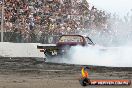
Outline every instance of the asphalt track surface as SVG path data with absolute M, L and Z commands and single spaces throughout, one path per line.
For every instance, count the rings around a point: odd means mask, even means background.
M 81 65 L 72 65 L 64 64 L 50 63 L 46 63 L 35 60 L 38 58 L 8 58 L 0 57 L 0 88 L 83 88 L 79 83 L 80 73 Z M 89 70 L 90 78 L 91 79 L 128 79 L 132 80 L 132 68 L 126 68 L 108 67 L 92 66 L 88 66 L 92 69 Z M 132 85 L 128 86 L 88 86 L 84 88 L 132 88 Z

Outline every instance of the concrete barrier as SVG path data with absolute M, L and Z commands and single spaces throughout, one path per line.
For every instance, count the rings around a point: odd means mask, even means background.
M 0 42 L 0 56 L 5 57 L 44 57 L 44 54 L 38 51 L 40 50 L 37 49 L 37 45 L 40 45 L 40 43 L 14 43 L 4 42 Z

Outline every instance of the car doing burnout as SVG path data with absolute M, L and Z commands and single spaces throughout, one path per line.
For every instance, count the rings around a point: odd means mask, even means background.
M 38 45 L 37 48 L 40 49 L 40 52 L 44 52 L 44 53 L 47 59 L 48 58 L 52 58 L 58 56 L 62 56 L 66 55 L 66 54 L 71 47 L 73 46 L 77 46 L 78 45 L 83 46 L 94 45 L 94 44 L 90 38 L 89 37 L 85 37 L 80 35 L 62 35 L 61 37 L 60 35 L 58 42 L 55 44 L 46 44 Z

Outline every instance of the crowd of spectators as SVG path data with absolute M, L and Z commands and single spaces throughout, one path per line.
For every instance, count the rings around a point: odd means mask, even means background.
M 106 29 L 108 28 L 107 19 L 110 17 L 105 12 L 94 7 L 94 6 L 91 8 L 86 0 L 5 0 L 4 17 L 4 31 L 7 32 L 12 32 L 12 34 L 17 33 L 20 35 L 23 40 L 28 42 L 32 41 L 31 39 L 41 40 L 42 37 L 43 39 L 46 38 L 41 36 L 50 36 L 66 34 L 77 34 L 81 31 L 83 31 L 89 29 Z M 13 35 L 11 35 L 11 37 L 16 37 Z M 18 37 L 18 40 L 20 40 L 20 37 Z M 1 12 L 0 15 L 2 14 Z

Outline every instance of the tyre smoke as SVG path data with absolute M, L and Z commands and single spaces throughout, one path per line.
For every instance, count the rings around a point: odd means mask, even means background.
M 74 52 L 69 55 L 73 56 L 71 58 L 67 63 L 74 64 L 89 65 L 107 66 L 116 67 L 132 67 L 132 56 L 131 51 L 132 53 L 132 47 L 125 46 L 123 47 L 105 47 L 89 46 L 84 47 L 80 46 L 75 46 L 77 47 L 72 47 L 70 51 L 70 52 Z
M 115 20 L 114 20 L 112 25 L 111 24 L 111 29 L 106 29 L 109 31 L 101 31 L 91 30 L 87 32 L 84 33 L 84 35 L 86 35 L 90 37 L 96 44 L 95 46 L 86 46 L 84 47 L 80 46 L 72 47 L 69 52 L 69 54 L 71 57 L 68 63 L 74 64 L 89 65 L 109 66 L 116 67 L 132 67 L 132 53 L 131 55 L 132 49 L 132 33 L 131 26 L 129 24 L 132 22 L 124 22 L 122 21 L 114 24 Z M 82 34 L 83 36 L 83 33 Z

